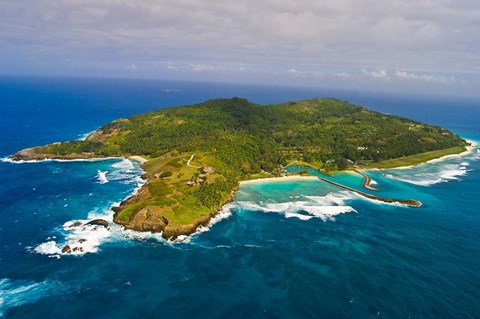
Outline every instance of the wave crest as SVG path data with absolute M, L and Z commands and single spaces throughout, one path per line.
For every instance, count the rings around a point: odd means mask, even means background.
M 65 292 L 66 288 L 56 281 L 47 280 L 40 282 L 36 282 L 21 280 L 13 280 L 6 278 L 0 279 L 0 317 L 2 317 L 8 309 L 28 304 L 33 303 L 44 297 L 53 295 L 59 295 Z
M 440 183 L 458 180 L 463 176 L 467 174 L 468 170 L 467 168 L 469 164 L 468 162 L 463 162 L 459 164 L 449 164 L 438 166 L 434 166 L 430 167 L 426 166 L 427 171 L 415 173 L 415 171 L 409 170 L 408 174 L 404 174 L 403 171 L 391 171 L 385 175 L 385 177 L 412 184 L 419 186 L 424 186 L 426 187 Z M 420 166 L 418 170 L 423 169 Z M 427 169 L 430 168 L 430 171 Z
M 344 191 L 336 193 L 330 193 L 324 196 L 303 196 L 305 200 L 277 203 L 273 202 L 265 203 L 257 203 L 248 201 L 238 202 L 236 203 L 241 209 L 264 212 L 265 213 L 273 212 L 282 214 L 287 218 L 297 218 L 303 220 L 309 220 L 312 218 L 319 218 L 325 221 L 334 221 L 336 216 L 338 215 L 357 211 L 352 207 L 346 204 L 347 201 L 357 198 L 354 193 Z
M 59 231 L 63 240 L 53 240 L 49 237 L 46 241 L 38 245 L 30 251 L 57 258 L 63 255 L 82 255 L 86 253 L 96 253 L 103 242 L 114 240 L 125 240 L 125 238 L 130 238 L 129 233 L 120 226 L 113 223 L 113 212 L 110 206 L 117 206 L 121 203 L 114 203 L 104 208 L 98 208 L 88 213 L 88 219 L 71 220 L 63 224 Z M 116 180 L 126 184 L 135 184 L 135 188 L 132 191 L 126 198 L 135 194 L 146 182 L 139 177 L 143 171 L 139 169 L 128 160 L 125 159 L 110 166 L 113 170 L 102 172 L 98 170 L 97 178 L 98 182 L 102 184 L 108 182 L 106 175 L 108 173 L 110 180 Z M 87 223 L 93 219 L 104 219 L 109 223 L 110 229 L 97 225 L 88 225 Z M 69 251 L 66 249 L 62 252 L 66 245 L 69 247 Z
M 97 171 L 97 175 L 96 177 L 99 184 L 104 184 L 109 182 L 108 177 L 107 179 L 106 174 L 109 172 L 107 171 L 103 171 L 99 170 Z

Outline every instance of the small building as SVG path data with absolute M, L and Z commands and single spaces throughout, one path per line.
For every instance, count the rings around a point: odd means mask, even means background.
M 215 172 L 215 169 L 212 167 L 203 167 L 202 169 L 202 173 L 205 174 L 211 174 Z

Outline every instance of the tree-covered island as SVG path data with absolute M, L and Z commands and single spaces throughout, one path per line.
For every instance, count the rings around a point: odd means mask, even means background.
M 130 229 L 141 231 L 163 232 L 163 238 L 171 238 L 195 232 L 199 225 L 206 225 L 225 203 L 231 199 L 241 180 L 282 175 L 285 167 L 291 163 L 307 165 L 325 173 L 357 167 L 379 167 L 383 168 L 416 164 L 445 155 L 460 153 L 465 150 L 467 142 L 446 129 L 374 111 L 334 99 L 316 99 L 273 105 L 258 105 L 241 98 L 211 100 L 197 105 L 169 108 L 114 121 L 101 127 L 84 141 L 63 142 L 22 150 L 11 157 L 15 160 L 62 159 L 141 156 L 148 160 L 142 167 L 145 171 L 146 183 L 135 195 L 113 208 L 115 212 L 114 221 Z

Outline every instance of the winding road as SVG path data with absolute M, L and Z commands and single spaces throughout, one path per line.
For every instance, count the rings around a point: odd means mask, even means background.
M 187 163 L 187 166 L 194 168 L 200 168 L 202 167 L 190 165 L 190 163 L 193 158 L 196 154 L 194 154 L 192 155 L 191 156 Z

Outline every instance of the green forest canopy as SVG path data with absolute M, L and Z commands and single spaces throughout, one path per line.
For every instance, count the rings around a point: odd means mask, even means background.
M 286 164 L 294 162 L 308 164 L 318 169 L 332 170 L 343 169 L 354 163 L 385 162 L 397 158 L 426 159 L 432 154 L 436 155 L 443 150 L 456 149 L 461 151 L 466 142 L 448 130 L 399 117 L 384 114 L 334 99 L 316 99 L 273 105 L 258 105 L 241 98 L 211 100 L 197 105 L 169 108 L 114 121 L 102 127 L 83 141 L 65 142 L 35 148 L 35 153 L 58 157 L 75 154 L 88 153 L 97 156 L 119 156 L 140 155 L 150 159 L 143 167 L 148 176 L 148 181 L 137 195 L 124 202 L 117 210 L 115 221 L 135 230 L 144 231 L 162 231 L 165 238 L 192 233 L 205 217 L 212 216 L 229 199 L 239 180 L 271 174 L 279 175 Z M 203 174 L 202 167 L 214 168 L 211 173 Z M 195 154 L 195 166 L 186 165 Z
M 100 155 L 110 156 L 130 154 L 158 157 L 172 150 L 183 152 L 192 152 L 196 151 L 213 152 L 228 164 L 239 168 L 243 174 L 256 173 L 261 170 L 272 171 L 279 165 L 284 165 L 293 160 L 319 163 L 328 161 L 344 168 L 346 162 L 371 161 L 375 162 L 464 145 L 465 143 L 461 138 L 442 128 L 417 122 L 404 118 L 381 113 L 334 99 L 316 99 L 273 105 L 261 106 L 240 98 L 212 100 L 191 106 L 174 107 L 115 121 L 104 126 L 86 141 L 77 141 L 52 146 L 48 153 L 64 154 L 78 152 L 94 152 Z

